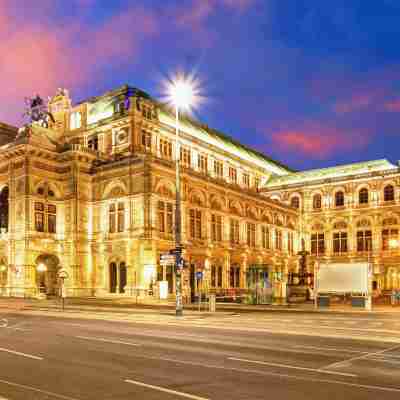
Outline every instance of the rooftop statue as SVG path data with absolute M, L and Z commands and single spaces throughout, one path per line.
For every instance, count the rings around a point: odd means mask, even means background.
M 28 116 L 30 124 L 35 124 L 45 128 L 49 127 L 49 121 L 55 122 L 53 115 L 48 111 L 47 105 L 37 93 L 36 96 L 29 98 L 25 98 L 26 109 L 25 110 L 24 116 Z

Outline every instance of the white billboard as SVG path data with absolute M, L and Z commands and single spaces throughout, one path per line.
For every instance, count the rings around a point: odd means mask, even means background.
M 319 269 L 317 272 L 317 291 L 320 293 L 368 293 L 369 283 L 368 275 L 369 273 L 369 265 L 366 263 L 341 263 L 321 264 Z

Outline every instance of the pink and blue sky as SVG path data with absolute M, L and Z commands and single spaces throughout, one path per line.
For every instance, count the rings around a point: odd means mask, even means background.
M 143 89 L 155 97 L 159 96 L 162 78 L 178 69 L 197 72 L 209 100 L 196 111 L 196 118 L 295 168 L 305 169 L 385 157 L 396 163 L 398 158 L 400 113 L 400 2 L 396 0 L 367 1 L 363 0 L 122 0 L 42 0 L 34 2 L 22 0 L 0 0 L 0 121 L 21 125 L 25 97 L 38 93 L 44 96 L 53 94 L 58 87 L 68 88 L 75 103 L 126 83 Z

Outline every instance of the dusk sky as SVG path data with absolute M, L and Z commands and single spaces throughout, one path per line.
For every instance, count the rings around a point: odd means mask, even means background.
M 24 97 L 39 93 L 43 96 L 52 95 L 59 86 L 69 89 L 74 103 L 127 83 L 144 90 L 154 97 L 161 96 L 161 79 L 179 69 L 197 72 L 208 100 L 196 111 L 196 118 L 296 169 L 314 168 L 385 157 L 397 163 L 400 140 L 400 0 L 338 0 L 332 1 L 308 0 L 40 0 L 0 0 L 0 121 L 19 125 L 23 124 Z

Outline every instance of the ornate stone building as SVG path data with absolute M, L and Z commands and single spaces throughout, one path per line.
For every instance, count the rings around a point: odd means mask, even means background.
M 18 129 L 1 124 L 0 171 L 0 294 L 4 296 L 37 296 L 40 287 L 49 294 L 58 294 L 60 283 L 56 273 L 63 267 L 69 276 L 65 282 L 68 296 L 101 296 L 109 294 L 144 295 L 154 292 L 158 280 L 168 281 L 170 294 L 174 289 L 173 265 L 160 265 L 160 255 L 174 247 L 173 233 L 175 201 L 175 121 L 173 113 L 138 89 L 125 86 L 73 106 L 66 90 L 60 90 L 48 103 L 52 117 L 47 128 L 34 124 Z M 182 171 L 184 257 L 188 265 L 184 275 L 184 294 L 188 297 L 195 292 L 195 271 L 202 270 L 210 290 L 245 289 L 247 273 L 253 269 L 263 270 L 280 280 L 296 267 L 300 227 L 299 212 L 288 204 L 270 199 L 259 191 L 273 178 L 290 174 L 290 169 L 208 127 L 186 118 L 181 123 L 180 156 Z
M 356 262 L 365 261 L 373 264 L 373 289 L 390 290 L 400 288 L 400 262 L 399 235 L 400 213 L 400 168 L 384 159 L 379 160 L 295 173 L 271 178 L 264 189 L 264 193 L 269 197 L 298 209 L 301 221 L 299 234 L 306 239 L 307 249 L 310 253 L 308 268 L 311 273 L 315 261 L 324 262 Z

